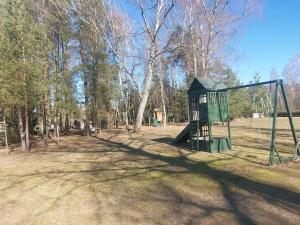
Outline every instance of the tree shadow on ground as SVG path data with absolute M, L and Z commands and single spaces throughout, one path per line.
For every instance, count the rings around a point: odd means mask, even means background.
M 17 182 L 1 190 L 0 191 L 10 190 L 14 185 L 17 188 L 25 179 L 30 179 L 42 177 L 48 180 L 55 177 L 63 181 L 62 185 L 66 184 L 70 181 L 77 184 L 66 192 L 55 198 L 49 208 L 41 210 L 37 216 L 42 216 L 50 211 L 54 210 L 58 206 L 60 201 L 66 197 L 70 197 L 72 193 L 81 188 L 88 188 L 95 196 L 95 200 L 99 197 L 94 193 L 101 192 L 95 185 L 111 182 L 117 182 L 138 177 L 143 177 L 143 179 L 162 179 L 154 177 L 149 178 L 145 175 L 155 172 L 161 172 L 165 176 L 169 176 L 181 174 L 191 174 L 208 179 L 218 184 L 219 188 L 215 195 L 220 195 L 226 201 L 226 207 L 218 205 L 218 202 L 208 201 L 190 196 L 170 184 L 160 181 L 164 190 L 163 195 L 154 193 L 150 191 L 137 196 L 144 202 L 146 198 L 163 202 L 170 201 L 170 206 L 178 217 L 183 217 L 188 212 L 180 210 L 180 206 L 197 208 L 198 211 L 188 215 L 188 222 L 185 224 L 199 224 L 202 219 L 206 217 L 210 217 L 216 213 L 227 213 L 233 216 L 235 220 L 235 224 L 264 224 L 258 219 L 256 214 L 247 210 L 248 199 L 253 199 L 260 203 L 260 201 L 292 213 L 298 215 L 300 210 L 300 193 L 285 188 L 254 180 L 249 178 L 221 168 L 217 168 L 213 166 L 214 162 L 230 160 L 231 159 L 218 157 L 208 161 L 197 161 L 189 158 L 190 152 L 181 150 L 178 146 L 172 145 L 176 150 L 176 154 L 164 154 L 146 149 L 146 144 L 137 139 L 133 138 L 125 142 L 117 141 L 116 135 L 112 135 L 107 138 L 102 138 L 94 137 L 96 140 L 95 144 L 100 146 L 98 150 L 90 152 L 87 148 L 85 152 L 80 148 L 70 149 L 59 151 L 67 154 L 79 152 L 85 154 L 89 157 L 90 153 L 94 153 L 96 158 L 101 157 L 107 153 L 122 153 L 122 157 L 110 159 L 107 163 L 96 161 L 86 160 L 84 157 L 77 161 L 66 161 L 61 164 L 79 163 L 79 167 L 74 168 L 67 170 L 63 166 L 54 170 L 52 167 L 44 171 L 39 171 L 22 175 L 22 180 L 15 179 Z M 297 222 L 291 222 L 279 213 L 269 216 L 270 220 L 278 221 L 282 224 L 297 224 Z M 171 144 L 171 138 L 166 137 L 152 140 L 167 144 Z M 163 224 L 159 220 L 164 218 L 154 218 L 148 217 L 149 221 L 156 220 L 157 224 Z M 90 166 L 86 169 L 81 167 L 82 163 L 86 163 Z M 118 172 L 107 176 L 102 175 L 106 172 Z M 127 162 L 139 162 L 135 164 L 123 164 L 122 161 Z M 170 198 L 163 198 L 165 193 L 170 194 Z M 255 204 L 248 207 L 260 209 Z M 199 194 L 201 194 L 201 184 L 199 182 Z M 100 206 L 103 199 L 98 199 Z M 79 177 L 87 178 L 80 181 Z M 138 144 L 138 146 L 132 146 L 133 143 Z M 101 213 L 98 220 L 101 221 Z M 149 214 L 145 212 L 145 218 Z M 223 223 L 227 223 L 226 219 Z
M 170 137 L 165 137 L 161 138 L 156 138 L 151 140 L 159 143 L 166 144 L 168 144 L 169 145 L 177 148 L 191 151 L 191 150 L 188 143 L 187 142 L 185 143 L 181 143 L 175 144 L 174 142 L 174 138 Z
M 238 153 L 238 151 L 226 151 L 219 153 L 219 154 L 228 156 L 234 158 L 242 159 L 242 160 L 256 164 L 267 166 L 268 164 L 268 162 L 259 162 L 253 158 L 258 158 L 255 156 L 247 155 L 243 156 Z M 165 138 L 161 138 L 153 139 L 153 141 L 170 145 L 171 146 L 175 147 L 178 149 L 183 149 L 193 153 L 201 151 L 202 150 L 196 151 L 198 150 L 192 150 L 187 142 L 186 143 L 174 144 L 173 141 L 174 139 L 170 137 L 163 137 Z M 232 149 L 236 149 L 238 147 L 245 147 L 250 148 L 257 149 L 257 147 L 252 147 L 248 145 L 244 145 L 235 143 L 234 145 L 233 143 Z M 267 156 L 269 155 L 268 151 L 263 151 L 266 153 L 259 153 L 265 155 L 263 156 Z M 263 148 L 263 150 L 268 150 L 268 148 Z
M 275 186 L 257 181 L 235 174 L 231 172 L 215 168 L 210 166 L 210 162 L 201 162 L 192 160 L 185 157 L 167 156 L 143 150 L 143 144 L 139 148 L 130 146 L 129 144 L 122 143 L 111 140 L 107 140 L 102 138 L 98 138 L 103 142 L 106 143 L 110 146 L 113 146 L 126 154 L 138 157 L 142 156 L 143 157 L 149 158 L 167 163 L 172 166 L 178 167 L 187 170 L 187 172 L 207 177 L 220 185 L 222 193 L 237 221 L 241 224 L 256 224 L 254 216 L 248 214 L 242 210 L 243 206 L 242 201 L 237 198 L 234 190 L 238 189 L 260 197 L 269 203 L 289 210 L 298 213 L 300 210 L 300 193 L 295 192 L 284 188 Z
M 231 128 L 238 128 L 242 130 L 243 130 L 243 129 L 248 131 L 249 130 L 255 131 L 260 130 L 263 132 L 267 132 L 265 133 L 271 132 L 272 128 L 270 123 L 270 127 L 268 128 L 253 127 L 245 126 L 231 125 Z M 276 131 L 280 132 L 291 131 L 291 128 L 276 128 Z M 295 129 L 296 132 L 300 132 L 300 129 Z

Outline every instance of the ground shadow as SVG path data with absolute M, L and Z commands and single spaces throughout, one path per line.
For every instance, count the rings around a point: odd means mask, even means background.
M 160 138 L 152 139 L 153 141 L 165 144 L 167 144 L 174 147 L 178 149 L 186 150 L 190 152 L 201 152 L 201 150 L 198 151 L 196 150 L 191 149 L 188 143 L 188 142 L 176 144 L 172 141 L 174 141 L 174 139 L 170 137 L 163 137 L 165 138 Z M 257 158 L 250 155 L 246 155 L 245 157 L 235 154 L 238 152 L 236 151 L 228 151 L 230 150 L 223 152 L 217 154 L 220 154 L 225 155 L 230 157 L 235 158 L 241 159 L 245 161 L 250 162 L 255 164 L 267 166 L 268 164 L 268 162 L 262 163 L 264 162 L 259 162 L 253 158 Z M 245 145 L 237 143 L 233 143 L 232 150 L 236 149 L 236 147 L 245 147 L 250 148 L 257 149 L 257 147 L 252 147 L 248 145 Z M 269 155 L 269 149 L 267 148 L 262 148 L 263 150 L 267 150 L 265 155 Z M 255 142 L 258 140 L 254 140 Z
M 224 196 L 231 208 L 233 213 L 238 221 L 242 224 L 256 224 L 255 219 L 240 209 L 242 203 L 236 199 L 234 191 L 231 189 L 237 188 L 252 194 L 258 195 L 271 204 L 286 208 L 297 213 L 300 211 L 300 193 L 295 192 L 284 188 L 275 186 L 257 181 L 235 174 L 231 172 L 218 169 L 210 166 L 209 162 L 200 162 L 189 159 L 186 157 L 167 156 L 158 154 L 143 150 L 143 145 L 138 148 L 129 146 L 128 144 L 121 143 L 111 140 L 99 139 L 105 143 L 105 142 L 110 146 L 115 145 L 113 146 L 129 155 L 146 157 L 154 160 L 158 160 L 169 164 L 169 165 L 182 168 L 186 170 L 190 173 L 194 173 L 203 176 L 208 177 L 220 184 Z
M 175 144 L 174 142 L 174 138 L 170 137 L 165 137 L 161 138 L 155 138 L 151 140 L 159 143 L 167 144 L 174 147 L 186 150 L 191 150 L 188 143 L 187 142 L 185 143 L 179 143 Z
M 244 199 L 248 196 L 240 194 L 246 192 L 250 198 L 256 198 L 261 199 L 269 204 L 289 211 L 295 214 L 299 214 L 300 208 L 300 193 L 281 187 L 276 186 L 249 178 L 235 173 L 222 168 L 217 168 L 213 166 L 214 162 L 231 159 L 218 157 L 214 159 L 206 161 L 199 161 L 189 158 L 190 151 L 178 155 L 162 154 L 145 148 L 146 144 L 135 138 L 131 138 L 125 142 L 117 141 L 116 135 L 112 135 L 107 138 L 92 137 L 96 139 L 96 145 L 100 145 L 99 150 L 90 151 L 88 148 L 86 151 L 76 149 L 64 151 L 55 151 L 54 153 L 59 152 L 74 153 L 78 152 L 89 155 L 93 153 L 96 158 L 103 156 L 103 153 L 123 153 L 122 157 L 115 159 L 111 159 L 106 166 L 101 162 L 86 160 L 81 158 L 77 163 L 81 164 L 85 163 L 89 164 L 89 169 L 84 169 L 79 166 L 78 169 L 66 171 L 62 167 L 55 170 L 41 171 L 25 175 L 22 175 L 22 179 L 30 179 L 33 177 L 42 177 L 51 178 L 56 175 L 60 179 L 65 179 L 64 182 L 68 183 L 68 175 L 74 175 L 74 177 L 80 177 L 86 175 L 91 176 L 90 180 L 78 183 L 76 186 L 55 199 L 49 208 L 41 211 L 39 215 L 46 213 L 54 209 L 65 196 L 69 196 L 76 190 L 82 187 L 86 187 L 90 188 L 92 193 L 101 192 L 101 190 L 94 190 L 94 184 L 104 183 L 114 181 L 118 182 L 122 180 L 146 175 L 153 172 L 160 172 L 166 176 L 181 174 L 192 174 L 200 177 L 204 177 L 218 184 L 220 191 L 215 195 L 221 195 L 228 205 L 226 208 L 218 206 L 218 203 L 207 204 L 204 202 L 191 197 L 180 191 L 175 186 L 165 183 L 161 183 L 165 191 L 171 196 L 170 200 L 175 213 L 179 216 L 184 216 L 182 211 L 178 211 L 181 205 L 190 205 L 197 208 L 202 212 L 189 217 L 189 222 L 186 224 L 199 224 L 202 218 L 211 216 L 216 212 L 223 212 L 230 213 L 235 219 L 237 224 L 261 224 L 254 214 L 249 213 L 245 208 L 247 203 Z M 179 152 L 183 149 L 177 145 L 172 145 L 172 138 L 168 137 L 151 140 L 160 143 L 169 144 Z M 278 214 L 269 219 L 271 220 L 280 221 L 284 224 L 291 224 L 282 215 Z M 109 171 L 126 171 L 123 173 L 117 173 L 115 176 L 103 177 L 102 173 Z M 134 164 L 122 164 L 120 168 L 112 167 L 116 164 L 123 161 L 132 161 Z M 17 180 L 13 185 L 18 186 L 22 181 Z M 74 162 L 64 161 L 66 165 Z M 12 185 L 4 189 L 11 189 Z M 149 198 L 152 194 L 149 190 Z M 161 179 L 154 177 L 150 179 Z M 136 163 L 139 159 L 141 163 Z M 166 201 L 166 199 L 161 199 L 161 201 Z M 98 218 L 100 222 L 101 214 Z M 158 225 L 162 221 L 157 221 Z M 135 142 L 135 146 L 131 145 Z M 147 160 L 147 164 L 143 163 Z

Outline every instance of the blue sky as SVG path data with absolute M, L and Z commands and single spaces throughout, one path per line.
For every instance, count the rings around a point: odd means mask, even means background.
M 240 80 L 244 83 L 248 83 L 252 79 L 255 72 L 259 72 L 261 76 L 261 81 L 270 80 L 270 73 L 272 68 L 276 68 L 278 74 L 280 75 L 284 67 L 295 55 L 300 54 L 300 0 L 263 0 L 263 5 L 262 14 L 258 17 L 249 19 L 242 29 L 238 36 L 233 39 L 231 44 L 237 55 L 237 59 L 228 62 L 231 67 L 237 74 Z M 133 4 L 127 4 L 124 5 L 127 10 L 128 14 L 136 20 L 140 20 L 140 16 L 138 11 Z M 241 1 L 239 0 L 231 0 L 234 6 L 234 1 Z
M 241 57 L 233 63 L 231 65 L 234 71 L 238 73 L 238 77 L 245 83 L 248 83 L 251 79 L 256 71 L 260 73 L 262 77 L 261 80 L 269 80 L 270 71 L 274 67 L 276 68 L 279 75 L 284 67 L 293 56 L 300 53 L 300 0 L 265 0 L 264 2 L 263 15 L 258 19 L 250 21 L 247 24 L 239 37 L 234 40 L 235 48 Z

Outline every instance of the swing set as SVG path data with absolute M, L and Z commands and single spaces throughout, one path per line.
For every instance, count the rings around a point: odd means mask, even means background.
M 296 133 L 291 111 L 289 107 L 283 80 L 281 79 L 255 83 L 231 87 L 227 87 L 220 81 L 213 79 L 203 79 L 195 78 L 188 91 L 189 99 L 189 112 L 190 120 L 188 126 L 175 138 L 174 143 L 180 143 L 188 141 L 192 149 L 207 151 L 212 153 L 224 151 L 231 148 L 231 132 L 229 111 L 228 102 L 228 92 L 244 88 L 256 87 L 264 85 L 270 85 L 270 97 L 267 97 L 267 103 L 269 108 L 266 108 L 266 113 L 272 116 L 271 138 L 269 152 L 269 166 L 277 163 L 281 163 L 297 159 L 300 154 L 300 148 Z M 293 156 L 291 157 L 283 158 L 279 153 L 276 147 L 276 134 L 278 107 L 278 99 L 279 91 L 281 91 L 286 111 L 288 116 L 290 128 L 292 132 L 294 145 Z M 228 131 L 227 137 L 214 137 L 212 134 L 212 125 L 219 122 L 223 123 L 227 123 Z M 271 99 L 272 85 L 275 85 L 274 98 L 273 106 Z

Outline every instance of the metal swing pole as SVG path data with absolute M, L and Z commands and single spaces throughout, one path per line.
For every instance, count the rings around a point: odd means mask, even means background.
M 281 157 L 280 157 L 275 145 L 276 137 L 277 114 L 278 108 L 277 104 L 278 102 L 278 92 L 279 86 L 280 86 L 284 100 L 285 106 L 287 111 L 292 132 L 295 145 L 295 149 L 294 160 L 299 154 L 300 156 L 300 148 L 295 129 L 293 121 L 291 112 L 289 108 L 286 94 L 282 79 L 277 79 L 279 80 L 274 80 L 263 82 L 249 84 L 226 88 L 217 90 L 219 92 L 232 90 L 236 90 L 242 88 L 244 88 L 258 86 L 267 84 L 271 84 L 270 85 L 274 83 L 276 84 L 274 98 L 273 118 L 272 125 L 272 133 L 270 149 L 269 164 L 270 167 L 273 163 L 274 153 L 275 152 L 278 157 L 280 164 L 281 162 Z
M 277 115 L 277 109 L 278 109 L 277 105 L 278 97 L 278 93 L 279 83 L 283 82 L 282 81 L 278 81 L 280 80 L 276 81 L 275 92 L 274 97 L 274 108 L 273 115 L 272 132 L 271 141 L 270 150 L 269 161 L 269 165 L 270 167 L 273 163 L 274 154 L 274 150 L 279 159 L 279 160 L 281 164 L 281 159 L 277 151 L 275 145 L 276 137 L 276 133 Z
M 295 128 L 293 121 L 292 114 L 289 108 L 287 97 L 283 83 L 283 81 L 281 81 L 280 84 L 281 89 L 284 101 L 288 116 L 290 125 L 292 131 L 294 143 L 295 144 L 295 148 L 294 159 L 298 158 L 297 157 L 297 154 L 300 155 L 300 149 L 299 144 L 296 133 Z
M 228 145 L 230 146 L 228 146 L 231 151 L 232 149 L 231 134 L 230 118 L 229 104 L 229 100 L 228 93 L 226 93 L 226 100 L 228 105 L 227 110 L 228 117 L 227 122 L 228 138 L 228 143 L 229 141 Z
M 254 107 L 255 101 L 255 93 L 256 95 L 255 90 L 253 85 L 252 87 L 252 94 L 251 98 L 252 96 L 251 112 L 252 116 L 251 114 L 251 128 L 253 128 L 253 113 L 254 109 L 255 105 Z
M 255 113 L 258 114 L 258 107 L 256 102 L 258 98 L 256 97 L 258 96 L 255 89 L 255 86 L 252 86 L 253 90 L 252 98 L 252 102 L 253 110 L 255 110 Z M 263 144 L 261 130 L 259 126 L 258 128 L 256 128 L 258 131 L 259 136 L 260 140 L 260 144 L 261 148 L 263 148 Z M 256 127 L 253 127 L 254 118 L 252 114 L 251 121 L 251 127 L 254 128 Z M 259 117 L 260 119 L 260 115 L 258 115 Z
M 257 86 L 268 84 L 276 83 L 281 81 L 283 80 L 270 80 L 272 81 L 261 82 L 248 84 L 246 85 L 241 85 L 227 88 L 221 89 L 216 90 L 219 92 L 225 91 L 234 90 L 242 88 L 252 87 Z

